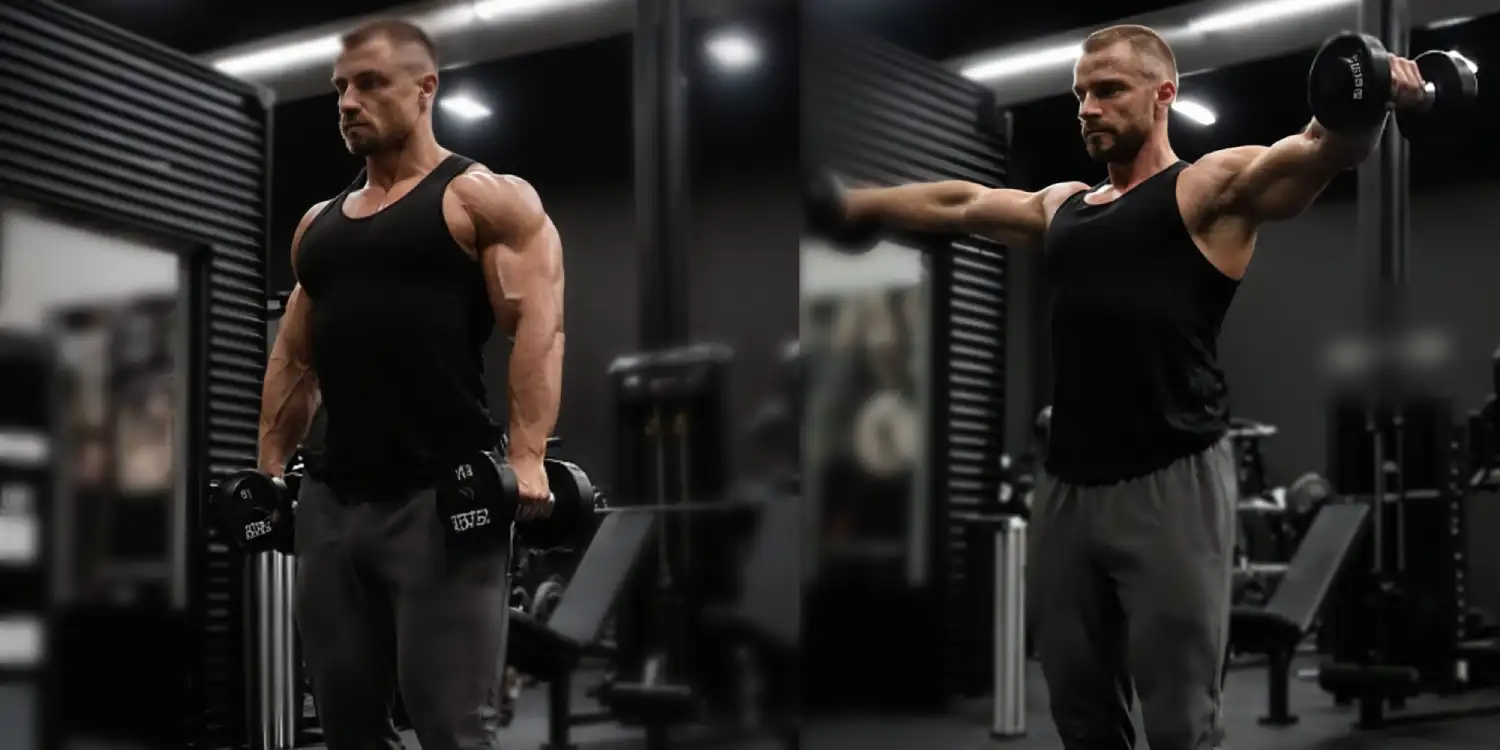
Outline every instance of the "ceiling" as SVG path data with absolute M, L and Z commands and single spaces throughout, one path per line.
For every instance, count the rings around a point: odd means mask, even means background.
M 460 141 L 478 140 L 528 168 L 629 180 L 632 115 L 631 45 L 627 36 L 444 72 L 446 89 L 466 88 L 492 100 L 500 114 L 486 128 L 444 131 Z M 694 158 L 713 170 L 732 170 L 771 158 L 796 159 L 797 25 L 793 14 L 761 7 L 746 11 L 745 18 L 720 18 L 694 25 L 691 92 Z M 943 60 L 1176 5 L 1162 0 L 1114 0 L 1110 3 L 1014 3 L 997 0 L 802 0 L 804 10 L 837 14 L 840 19 L 932 59 Z M 63 0 L 70 5 L 139 34 L 190 53 L 200 53 L 351 16 L 399 6 L 389 0 L 324 0 L 320 3 L 239 0 Z M 1311 49 L 1186 77 L 1181 91 L 1215 107 L 1221 119 L 1210 128 L 1174 123 L 1174 140 L 1184 158 L 1192 159 L 1209 150 L 1248 143 L 1269 143 L 1298 129 L 1310 118 L 1303 94 Z M 1076 133 L 1073 103 L 1065 91 L 1017 108 L 1018 147 L 1032 157 L 1026 182 L 1092 178 L 1099 170 L 1086 161 Z M 1486 146 L 1483 134 L 1500 116 L 1495 90 L 1484 88 L 1474 118 L 1440 143 L 1413 149 L 1413 178 L 1419 181 L 1495 173 L 1500 155 Z M 753 74 L 724 75 L 703 63 L 702 38 L 725 22 L 747 24 L 768 43 L 767 64 Z M 1413 49 L 1458 48 L 1484 68 L 1500 64 L 1500 16 L 1490 15 L 1466 23 L 1413 33 Z M 332 98 L 326 95 L 286 105 L 278 133 L 299 132 L 299 139 L 338 149 Z M 1003 6 L 1002 21 L 990 15 Z

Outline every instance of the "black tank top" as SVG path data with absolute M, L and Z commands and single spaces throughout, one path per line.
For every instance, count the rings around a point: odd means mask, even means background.
M 1085 190 L 1071 196 L 1056 212 L 1047 231 L 1045 267 L 1049 288 L 1054 391 L 1046 470 L 1063 481 L 1083 485 L 1112 484 L 1143 476 L 1212 445 L 1227 431 L 1227 388 L 1217 361 L 1217 336 L 1238 284 L 1211 264 L 1192 240 L 1176 199 L 1177 180 L 1188 164 L 1179 161 L 1105 205 L 1087 205 Z
M 453 239 L 442 213 L 443 196 L 450 181 L 472 166 L 472 160 L 452 154 L 403 197 L 372 216 L 353 220 L 343 212 L 346 198 L 365 183 L 364 171 L 314 219 L 303 235 L 294 263 L 297 278 L 311 302 L 313 358 L 328 422 L 317 461 L 309 461 L 308 473 L 331 486 L 362 490 L 410 489 L 422 486 L 463 452 L 495 447 L 500 432 L 487 411 L 482 348 L 496 324 L 479 265 Z

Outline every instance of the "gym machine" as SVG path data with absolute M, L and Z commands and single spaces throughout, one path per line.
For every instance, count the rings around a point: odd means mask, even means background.
M 1451 711 L 1404 712 L 1407 700 L 1423 692 L 1457 692 L 1472 688 L 1459 644 L 1464 639 L 1461 596 L 1464 576 L 1463 493 L 1454 448 L 1451 405 L 1421 386 L 1422 362 L 1412 356 L 1404 311 L 1409 239 L 1406 137 L 1432 130 L 1414 117 L 1398 118 L 1399 132 L 1386 131 L 1377 156 L 1360 167 L 1359 213 L 1362 239 L 1380 259 L 1379 285 L 1374 300 L 1372 363 L 1354 396 L 1335 406 L 1332 429 L 1331 476 L 1341 494 L 1358 497 L 1370 510 L 1370 536 L 1361 549 L 1362 575 L 1348 577 L 1326 622 L 1335 653 L 1319 668 L 1318 683 L 1341 703 L 1358 702 L 1360 729 L 1495 711 L 1490 706 Z M 1391 54 L 1408 56 L 1409 24 L 1406 0 L 1363 0 L 1361 18 L 1366 31 Z M 1447 53 L 1429 53 L 1417 58 L 1424 75 L 1443 99 L 1455 100 L 1475 87 L 1473 69 Z M 1438 545 L 1437 553 L 1409 554 L 1409 545 Z M 1383 50 L 1368 59 L 1379 79 Z

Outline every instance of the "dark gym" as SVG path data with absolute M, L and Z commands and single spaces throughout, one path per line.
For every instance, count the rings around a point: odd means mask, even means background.
M 1484 250 L 1500 221 L 1488 208 L 1500 160 L 1485 138 L 1500 113 L 1483 77 L 1500 56 L 1500 0 L 1123 0 L 1099 4 L 931 0 L 332 0 L 322 3 L 81 0 L 0 1 L 0 369 L 9 394 L 0 415 L 0 745 L 19 750 L 177 748 L 821 748 L 854 749 L 1277 750 L 1495 747 L 1500 731 L 1500 550 L 1486 543 L 1500 525 L 1500 299 L 1488 289 L 1500 270 Z M 1078 422 L 1115 435 L 1145 434 L 1068 414 L 1066 385 L 1084 360 L 1098 384 L 1118 373 L 1055 332 L 1073 294 L 1053 247 L 1063 217 L 1113 189 L 1092 128 L 1128 140 L 1109 114 L 1124 83 L 1081 84 L 1092 32 L 1123 25 L 1151 29 L 1175 55 L 1175 98 L 1162 114 L 1176 160 L 1213 165 L 1227 148 L 1271 146 L 1316 125 L 1337 137 L 1386 121 L 1384 134 L 1295 213 L 1265 223 L 1210 350 L 1221 377 L 1223 471 L 1169 468 L 1078 486 L 1053 466 Z M 417 432 L 424 393 L 346 414 L 357 387 L 306 364 L 314 391 L 286 391 L 302 340 L 327 359 L 331 326 L 300 253 L 385 212 L 389 228 L 424 199 L 464 250 L 449 207 L 460 205 L 498 328 L 465 354 L 496 439 L 437 460 L 420 487 L 328 491 L 358 422 L 374 432 L 384 414 Z M 1222 520 L 1225 615 L 1208 687 L 1161 675 L 1197 633 L 1177 620 L 1134 629 L 1140 593 L 1212 575 L 1209 564 L 1153 579 L 1112 567 L 1097 595 L 1037 572 L 1062 556 L 1061 508 L 1180 502 L 1164 485 L 1184 481 L 1225 504 L 1223 517 L 1152 523 L 1144 548 L 1209 548 Z M 381 129 L 410 108 L 441 148 L 531 186 L 555 235 L 559 381 L 526 392 L 533 297 L 517 283 L 528 249 L 471 203 L 418 168 L 409 195 L 380 182 L 382 151 L 355 152 L 358 128 Z M 430 613 L 419 648 L 405 599 L 417 548 L 451 572 L 482 557 L 501 597 L 461 623 Z M 940 184 L 979 191 L 967 218 L 1012 198 L 1045 214 L 1047 255 L 986 225 L 921 218 L 919 189 Z M 406 21 L 432 41 L 436 93 L 419 95 L 420 73 L 339 72 L 372 38 L 345 36 L 373 21 Z M 389 556 L 347 552 L 360 593 L 317 602 L 337 620 L 312 637 L 309 578 L 328 552 L 358 539 L 388 539 Z M 379 329 L 339 328 L 368 383 L 399 383 L 451 338 L 432 328 L 410 356 L 380 359 Z M 1057 655 L 1068 634 L 1111 626 L 1129 651 L 1112 674 L 1093 651 Z M 1162 693 L 1210 693 L 1193 732 L 1168 732 Z M 430 320 L 439 314 L 365 296 L 366 320 Z M 484 706 L 443 704 L 460 673 L 485 679 Z M 365 232 L 337 251 L 390 252 L 411 234 Z M 439 275 L 390 263 L 381 282 L 423 288 Z M 417 50 L 400 30 L 376 32 L 376 49 Z M 1074 181 L 1093 189 L 1058 204 L 1043 197 Z M 1066 608 L 1082 598 L 1114 608 L 1098 619 Z M 1148 200 L 1150 176 L 1116 197 Z M 289 423 L 297 433 L 284 456 L 273 445 Z M 376 614 L 389 640 L 365 643 Z M 374 507 L 380 520 L 335 528 Z M 526 441 L 546 448 L 528 473 Z M 500 656 L 464 656 L 482 642 Z

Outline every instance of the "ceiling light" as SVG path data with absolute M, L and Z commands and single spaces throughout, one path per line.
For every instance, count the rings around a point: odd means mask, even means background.
M 1003 56 L 999 58 L 972 64 L 961 70 L 961 76 L 975 80 L 984 81 L 1022 73 L 1059 64 L 1075 62 L 1081 55 L 1081 44 L 1075 43 L 1024 53 Z
M 1212 32 L 1236 29 L 1322 11 L 1331 8 L 1354 4 L 1358 0 L 1269 0 L 1203 16 L 1190 22 L 1187 29 L 1197 32 Z
M 474 98 L 467 95 L 460 94 L 444 96 L 439 101 L 439 107 L 449 114 L 460 119 L 471 121 L 483 119 L 491 116 L 493 111 Z
M 741 69 L 753 66 L 761 60 L 761 53 L 758 45 L 747 35 L 737 32 L 723 32 L 712 37 L 707 43 L 707 49 L 714 62 L 722 68 L 733 70 Z
M 1201 103 L 1190 99 L 1178 99 L 1172 103 L 1172 110 L 1191 121 L 1204 126 L 1213 125 L 1216 121 L 1216 115 L 1212 109 Z
M 1438 20 L 1428 24 L 1428 29 L 1440 29 L 1460 25 L 1473 20 L 1473 16 L 1461 16 L 1459 17 L 1454 17 Z
M 230 75 L 240 75 L 271 72 L 323 59 L 332 60 L 339 52 L 341 47 L 338 35 L 329 35 L 305 41 L 275 47 L 261 51 L 222 59 L 214 63 L 214 67 Z

